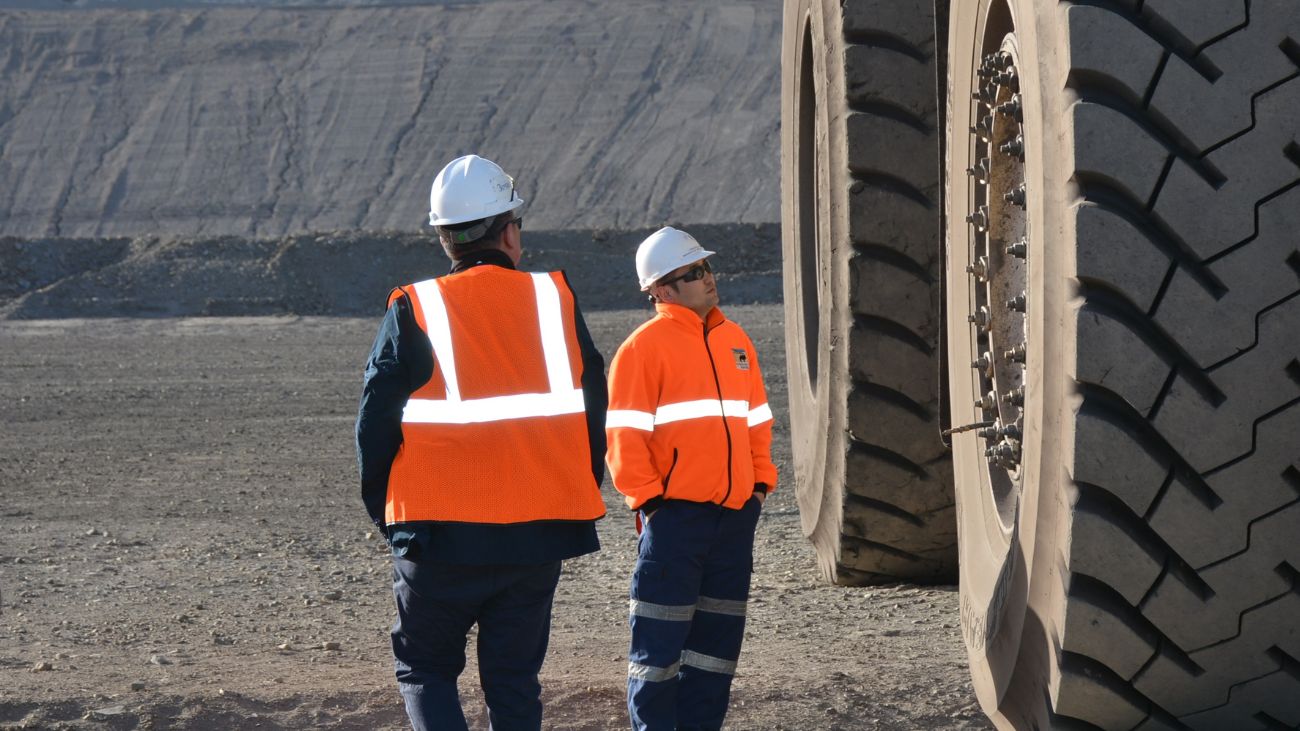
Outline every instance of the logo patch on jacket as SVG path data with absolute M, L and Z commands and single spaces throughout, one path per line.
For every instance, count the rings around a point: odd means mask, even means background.
M 747 354 L 745 350 L 741 348 L 733 348 L 732 350 L 737 370 L 749 370 L 750 366 Z

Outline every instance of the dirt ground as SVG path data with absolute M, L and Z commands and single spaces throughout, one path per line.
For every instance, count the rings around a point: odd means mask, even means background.
M 388 557 L 360 506 L 351 437 L 362 367 L 377 321 L 369 318 L 229 318 L 0 321 L 0 729 L 399 729 L 405 721 L 392 674 L 387 634 L 392 615 Z M 820 582 L 793 501 L 780 305 L 725 307 L 755 338 L 778 419 L 774 452 L 783 480 L 760 520 L 752 604 L 727 727 L 733 729 L 988 729 L 975 703 L 958 628 L 956 587 L 835 588 Z M 606 483 L 607 518 L 600 523 L 601 553 L 568 562 L 556 597 L 550 652 L 542 675 L 548 729 L 624 729 L 627 587 L 634 556 L 632 521 Z M 608 357 L 646 311 L 588 312 L 596 342 Z M 486 728 L 471 643 L 471 660 L 460 687 L 474 728 Z

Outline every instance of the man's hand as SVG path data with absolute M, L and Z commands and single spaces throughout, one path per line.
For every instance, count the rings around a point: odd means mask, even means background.
M 759 500 L 761 506 L 764 504 L 767 496 L 767 492 L 755 491 L 754 494 Z

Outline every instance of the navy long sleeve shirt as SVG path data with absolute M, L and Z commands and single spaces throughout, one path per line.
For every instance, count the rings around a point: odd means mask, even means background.
M 478 564 L 540 564 L 593 552 L 600 549 L 593 521 L 547 521 L 501 525 L 427 521 L 385 526 L 384 513 L 390 468 L 402 442 L 401 419 L 408 397 L 432 377 L 434 365 L 433 350 L 426 334 L 418 327 L 410 300 L 403 296 L 394 301 L 383 318 L 368 360 L 356 427 L 356 443 L 362 498 L 370 518 L 387 537 L 395 555 L 455 563 Z M 575 296 L 575 326 L 583 364 L 581 382 L 584 394 L 593 479 L 599 484 L 603 481 L 606 444 L 604 425 L 608 396 L 603 357 L 597 350 L 579 310 Z M 458 263 L 450 270 L 453 274 L 475 266 L 490 265 L 514 268 L 507 254 L 490 249 Z

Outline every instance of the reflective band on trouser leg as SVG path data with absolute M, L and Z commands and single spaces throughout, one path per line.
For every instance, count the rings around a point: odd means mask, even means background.
M 666 605 L 647 602 L 631 598 L 629 610 L 632 616 L 671 621 L 690 621 L 696 610 L 696 605 Z
M 681 664 L 687 666 L 725 675 L 734 676 L 737 668 L 737 662 L 702 654 L 689 650 L 685 650 L 682 655 Z
M 680 670 L 681 663 L 676 663 L 666 668 L 660 668 L 633 662 L 629 662 L 628 667 L 629 678 L 647 682 L 661 682 L 674 679 Z
M 698 598 L 697 607 L 698 611 L 741 617 L 745 617 L 747 613 L 747 600 L 729 600 L 717 599 L 710 597 L 702 596 Z
M 403 423 L 466 424 L 580 413 L 586 409 L 583 391 L 575 387 L 566 343 L 559 293 L 550 275 L 534 273 L 532 277 L 537 304 L 539 328 L 550 388 L 550 393 L 509 394 L 469 400 L 461 400 L 454 351 L 445 301 L 435 279 L 414 284 L 422 307 L 434 356 L 444 378 L 447 396 L 445 400 L 410 399 L 403 411 Z

